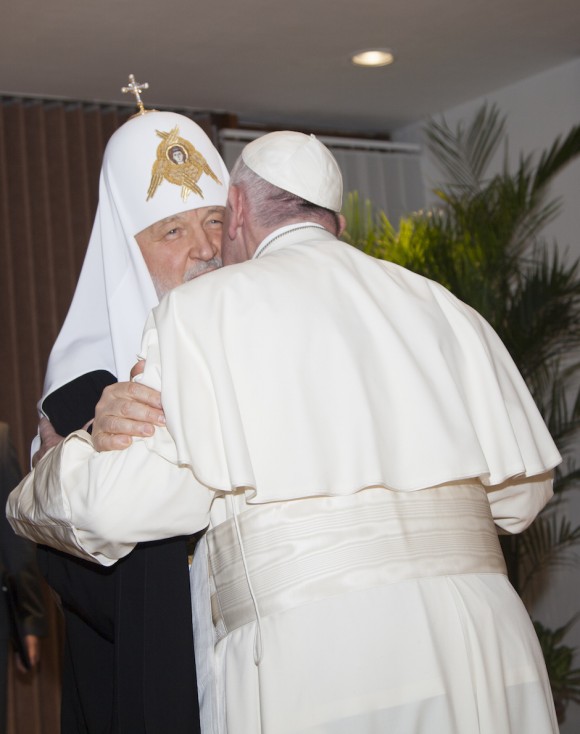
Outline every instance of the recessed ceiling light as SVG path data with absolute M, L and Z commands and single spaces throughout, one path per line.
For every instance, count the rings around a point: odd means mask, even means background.
M 376 67 L 390 65 L 394 60 L 394 54 L 388 49 L 370 49 L 357 52 L 351 56 L 351 60 L 354 65 Z

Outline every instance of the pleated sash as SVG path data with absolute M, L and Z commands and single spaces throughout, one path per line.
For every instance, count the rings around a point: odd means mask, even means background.
M 207 535 L 209 568 L 212 590 L 212 616 L 215 625 L 225 633 L 256 619 L 328 597 L 416 578 L 458 574 L 487 573 L 507 573 L 485 491 L 480 484 L 451 484 L 414 492 L 395 492 L 380 488 L 367 489 L 346 497 L 320 497 L 254 506 L 210 530 Z

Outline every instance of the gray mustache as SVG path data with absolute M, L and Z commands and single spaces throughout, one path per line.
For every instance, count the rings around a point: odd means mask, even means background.
M 198 262 L 195 266 L 186 272 L 184 282 L 189 281 L 205 273 L 222 267 L 222 261 L 220 257 L 215 257 L 207 261 Z

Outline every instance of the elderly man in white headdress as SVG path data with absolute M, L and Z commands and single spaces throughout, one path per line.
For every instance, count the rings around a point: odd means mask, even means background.
M 198 125 L 184 116 L 165 112 L 150 112 L 132 118 L 111 137 L 105 152 L 101 174 L 98 211 L 73 303 L 49 359 L 41 408 L 59 434 L 66 435 L 91 420 L 103 387 L 117 380 L 129 380 L 148 312 L 170 288 L 220 266 L 221 235 L 228 180 L 226 167 L 208 137 Z M 197 705 L 190 692 L 195 687 L 188 568 L 188 537 L 178 537 L 156 545 L 142 546 L 114 568 L 106 569 L 45 547 L 39 549 L 39 561 L 48 582 L 60 595 L 65 618 L 65 639 L 61 730 L 67 734 L 118 732 L 190 734 L 199 728 Z M 50 426 L 44 418 L 40 434 L 50 436 Z M 176 149 L 183 155 L 178 164 L 172 160 Z
M 232 172 L 222 247 L 225 268 L 172 291 L 153 312 L 143 338 L 144 382 L 161 391 L 167 424 L 124 451 L 96 452 L 91 436 L 79 430 L 45 458 L 11 496 L 7 512 L 17 532 L 27 532 L 33 520 L 35 537 L 109 567 L 130 552 L 136 543 L 211 527 L 197 548 L 193 566 L 195 640 L 203 732 L 257 734 L 412 732 L 416 734 L 556 734 L 557 726 L 545 667 L 530 619 L 508 581 L 496 531 L 521 532 L 551 497 L 552 470 L 561 458 L 516 367 L 495 333 L 481 317 L 439 285 L 390 263 L 375 260 L 336 239 L 342 229 L 340 172 L 330 152 L 313 137 L 283 131 L 249 143 Z M 97 434 L 113 428 L 97 417 Z

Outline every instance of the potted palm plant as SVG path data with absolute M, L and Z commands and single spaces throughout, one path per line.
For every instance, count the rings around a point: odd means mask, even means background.
M 444 121 L 429 121 L 425 130 L 428 147 L 443 171 L 447 182 L 435 191 L 436 205 L 401 219 L 396 229 L 383 212 L 375 212 L 370 202 L 360 202 L 355 192 L 348 197 L 344 213 L 349 224 L 345 240 L 374 256 L 392 261 L 442 283 L 458 297 L 478 310 L 498 332 L 525 379 L 565 460 L 555 473 L 555 499 L 524 534 L 504 539 L 503 546 L 511 580 L 530 609 L 548 568 L 574 561 L 580 544 L 580 526 L 573 526 L 562 511 L 567 496 L 580 487 L 580 472 L 575 461 L 580 420 L 580 261 L 565 261 L 555 247 L 548 247 L 542 236 L 543 228 L 557 216 L 561 203 L 549 197 L 549 183 L 580 151 L 580 124 L 538 156 L 522 156 L 512 172 L 505 157 L 501 172 L 488 176 L 491 160 L 503 142 L 506 146 L 505 119 L 496 106 L 483 105 L 470 122 L 452 128 Z M 559 718 L 563 722 L 568 701 L 580 702 L 580 668 L 574 666 L 574 650 L 561 641 L 574 621 L 575 617 L 555 631 L 535 622 L 547 664 Z

